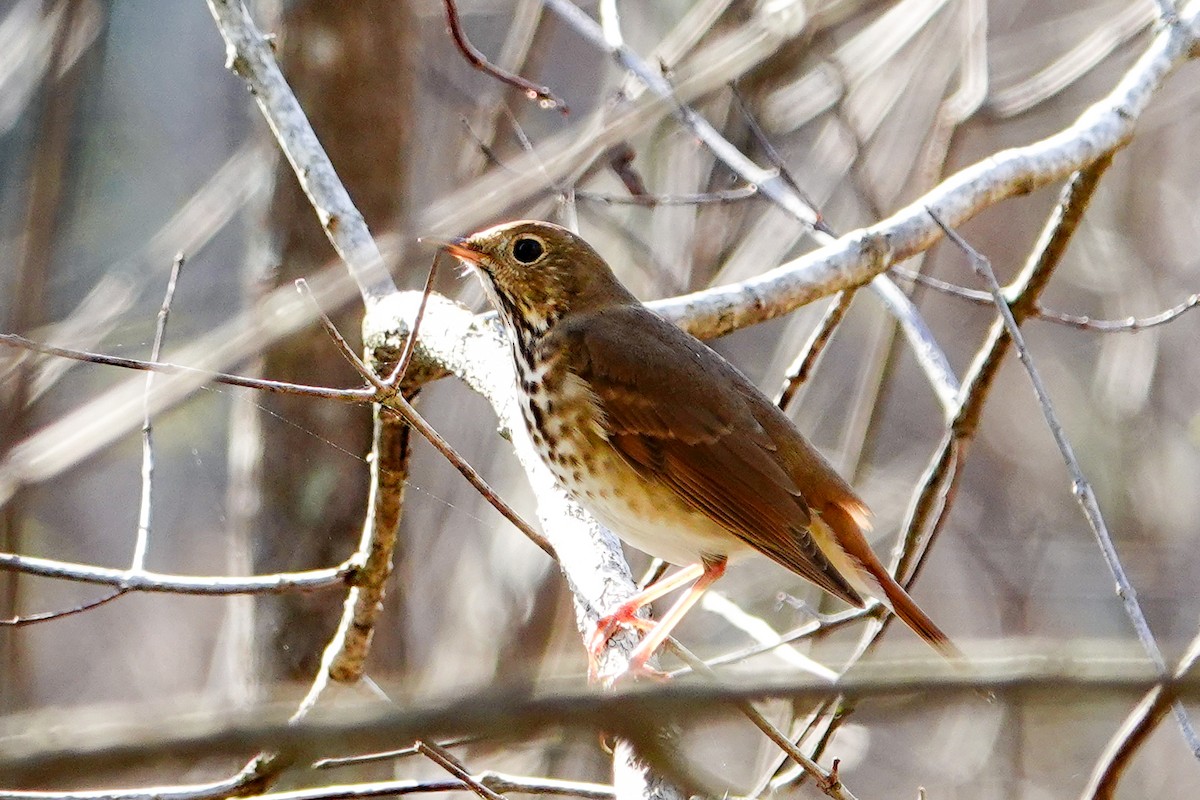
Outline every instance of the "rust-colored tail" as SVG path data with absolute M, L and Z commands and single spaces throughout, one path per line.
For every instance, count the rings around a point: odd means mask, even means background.
M 834 532 L 838 541 L 848 554 L 853 557 L 874 580 L 886 596 L 880 598 L 909 628 L 948 659 L 963 659 L 964 655 L 890 574 L 871 549 L 863 533 L 863 528 L 870 528 L 865 506 L 848 508 L 845 503 L 831 503 L 821 510 L 821 517 Z

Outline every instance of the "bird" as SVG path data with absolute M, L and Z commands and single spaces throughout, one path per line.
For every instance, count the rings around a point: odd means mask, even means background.
M 564 491 L 628 544 L 682 569 L 644 589 L 598 621 L 587 642 L 593 674 L 607 640 L 625 625 L 645 630 L 625 669 L 635 675 L 656 673 L 647 663 L 677 624 L 734 559 L 758 552 L 856 608 L 875 598 L 948 659 L 960 656 L 957 648 L 879 561 L 866 538 L 872 515 L 864 501 L 780 409 L 719 353 L 646 307 L 619 280 L 600 254 L 584 238 L 554 223 L 520 219 L 439 244 L 479 277 L 510 341 L 520 412 L 535 449 Z M 644 605 L 690 584 L 688 589 L 657 623 L 638 616 Z

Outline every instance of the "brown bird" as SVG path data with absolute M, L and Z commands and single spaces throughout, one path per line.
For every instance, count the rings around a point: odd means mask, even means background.
M 871 524 L 868 507 L 786 416 L 739 371 L 707 345 L 651 312 L 619 282 L 607 264 L 587 242 L 563 227 L 540 221 L 520 221 L 500 225 L 443 245 L 478 274 L 510 337 L 521 410 L 534 445 L 564 490 L 627 543 L 684 569 L 646 589 L 599 622 L 589 646 L 593 666 L 608 638 L 623 624 L 650 630 L 631 656 L 630 671 L 647 671 L 646 662 L 703 592 L 724 573 L 728 559 L 757 551 L 855 607 L 863 607 L 868 596 L 880 600 L 921 637 L 947 656 L 957 653 L 950 641 L 885 569 L 863 535 Z M 655 626 L 637 616 L 640 607 L 692 581 L 692 587 Z

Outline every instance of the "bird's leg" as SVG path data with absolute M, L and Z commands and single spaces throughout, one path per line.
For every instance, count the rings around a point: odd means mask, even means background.
M 655 582 L 620 605 L 614 612 L 599 619 L 589 639 L 588 648 L 590 671 L 593 676 L 597 675 L 599 657 L 608 640 L 620 627 L 627 625 L 644 631 L 652 629 L 656 624 L 652 621 L 639 617 L 638 613 L 644 606 L 665 595 L 702 577 L 704 572 L 704 565 L 696 564 L 684 568 L 672 575 Z
M 589 674 L 595 679 L 599 674 L 599 657 L 607 640 L 621 625 L 630 625 L 648 633 L 633 652 L 625 674 L 640 675 L 658 675 L 646 665 L 648 660 L 658 649 L 683 617 L 711 585 L 725 573 L 726 559 L 721 558 L 688 566 L 669 577 L 655 583 L 624 603 L 613 613 L 600 619 L 589 641 Z M 683 596 L 674 604 L 660 621 L 654 622 L 637 616 L 638 611 L 645 605 L 689 583 L 694 583 Z
M 724 557 L 714 561 L 706 561 L 687 569 L 692 570 L 700 569 L 701 573 L 689 589 L 652 628 L 631 654 L 628 671 L 635 674 L 648 672 L 647 663 L 690 609 L 698 602 L 705 591 L 725 573 L 727 561 Z

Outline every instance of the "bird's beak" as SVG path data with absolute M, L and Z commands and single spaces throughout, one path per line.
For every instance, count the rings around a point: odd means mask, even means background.
M 473 265 L 480 265 L 484 257 L 482 253 L 473 246 L 468 238 L 460 237 L 448 240 L 435 237 L 419 237 L 418 242 L 425 244 L 432 244 L 444 250 L 453 256 Z

